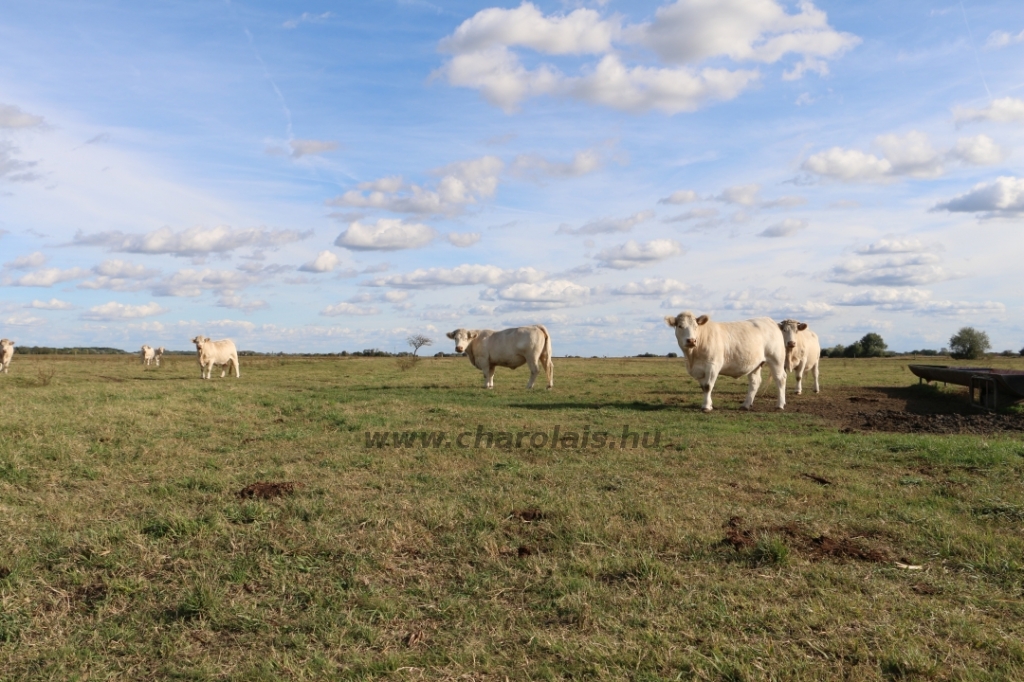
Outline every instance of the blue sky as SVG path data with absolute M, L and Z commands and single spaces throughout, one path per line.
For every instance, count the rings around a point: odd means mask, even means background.
M 432 350 L 452 350 L 442 334 L 454 328 L 498 328 L 540 321 L 551 328 L 556 354 L 617 355 L 678 350 L 662 316 L 688 309 L 722 321 L 766 315 L 807 321 L 829 346 L 878 331 L 895 350 L 940 348 L 961 325 L 985 329 L 998 350 L 1024 347 L 1020 260 L 1024 237 L 1024 8 L 1020 2 L 779 2 L 768 0 L 507 3 L 386 0 L 359 3 L 213 2 L 33 2 L 6 2 L 0 14 L 0 335 L 24 345 L 164 346 L 185 349 L 195 334 L 234 338 L 241 348 L 268 351 L 404 350 L 406 336 L 421 332 L 437 340 Z

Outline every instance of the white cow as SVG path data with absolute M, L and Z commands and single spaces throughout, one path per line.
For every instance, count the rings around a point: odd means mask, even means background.
M 499 331 L 458 329 L 448 333 L 447 337 L 454 340 L 456 344 L 456 352 L 465 352 L 471 363 L 483 372 L 485 381 L 485 388 L 492 389 L 495 368 L 499 366 L 515 369 L 525 364 L 529 365 L 531 374 L 526 389 L 532 389 L 541 368 L 545 371 L 549 389 L 553 388 L 553 367 L 550 334 L 542 324 L 532 326 L 511 328 Z
M 155 352 L 153 348 L 148 345 L 143 345 L 141 348 L 141 361 L 143 365 L 149 366 L 155 358 Z
M 161 359 L 165 351 L 165 347 L 159 347 L 154 350 L 154 358 L 155 364 L 158 368 L 160 365 Z
M 796 379 L 796 395 L 802 394 L 802 380 L 805 373 L 811 372 L 814 379 L 814 393 L 820 392 L 819 374 L 820 346 L 819 338 L 815 332 L 808 329 L 808 324 L 788 319 L 779 323 L 779 327 L 782 332 L 786 349 L 785 370 L 794 372 Z
M 228 339 L 213 341 L 208 337 L 198 336 L 191 341 L 196 345 L 202 379 L 210 379 L 214 365 L 223 367 L 221 377 L 223 378 L 233 365 L 236 378 L 240 377 L 238 358 L 236 347 L 233 341 Z
M 704 412 L 713 410 L 711 394 L 719 374 L 735 378 L 749 376 L 749 388 L 742 408 L 750 410 L 761 382 L 761 367 L 767 364 L 778 389 L 778 410 L 785 408 L 785 347 L 781 330 L 771 318 L 764 317 L 743 321 L 716 323 L 706 315 L 697 317 L 688 311 L 675 316 L 665 316 L 666 324 L 674 328 L 678 344 L 683 352 L 689 374 L 698 381 L 704 392 Z
M 10 363 L 13 356 L 15 343 L 5 338 L 6 339 L 0 339 L 0 371 L 7 375 Z

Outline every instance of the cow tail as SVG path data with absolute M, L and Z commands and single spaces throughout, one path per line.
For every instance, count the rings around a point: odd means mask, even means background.
M 545 343 L 541 355 L 541 362 L 544 367 L 549 387 L 553 385 L 553 370 L 552 349 L 550 335 L 548 331 L 544 325 L 537 325 L 545 336 Z

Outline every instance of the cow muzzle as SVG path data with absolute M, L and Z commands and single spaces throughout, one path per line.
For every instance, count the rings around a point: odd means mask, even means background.
M 455 350 L 456 350 L 457 353 L 461 353 L 464 352 L 465 348 L 462 346 L 456 346 Z
M 790 350 L 794 349 L 796 345 L 795 342 L 790 342 L 786 344 L 786 348 Z
M 686 339 L 684 343 L 687 348 L 694 348 L 697 344 L 696 340 L 691 338 L 687 339 Z

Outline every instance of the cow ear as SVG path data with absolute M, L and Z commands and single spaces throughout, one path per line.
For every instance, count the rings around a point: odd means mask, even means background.
M 798 331 L 803 331 L 807 329 L 808 325 L 805 323 L 798 323 L 797 327 Z
M 778 322 L 778 327 L 783 331 L 785 330 L 785 326 L 784 323 L 780 322 L 779 324 Z
M 467 336 L 469 340 L 473 340 L 479 336 L 479 332 L 475 330 L 471 331 L 468 331 Z
M 446 334 L 447 338 L 455 340 L 455 331 L 451 331 L 453 332 L 449 332 Z
M 677 327 L 677 318 L 674 316 L 665 316 L 664 319 L 667 325 L 671 327 Z
M 706 324 L 709 320 L 710 319 L 708 315 L 701 315 L 701 316 L 697 318 L 696 323 L 697 321 L 698 325 L 702 325 Z

